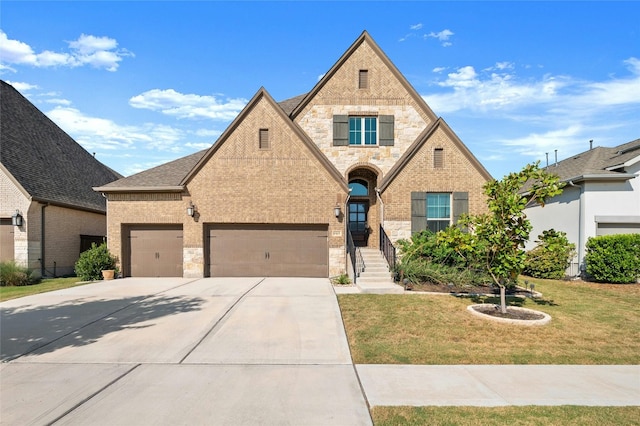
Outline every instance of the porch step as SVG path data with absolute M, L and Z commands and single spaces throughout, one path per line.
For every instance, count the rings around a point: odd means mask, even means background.
M 362 293 L 390 294 L 397 293 L 403 293 L 405 288 L 394 283 L 392 279 L 392 274 L 388 266 L 387 262 L 382 253 L 378 249 L 372 248 L 360 248 L 365 267 L 365 269 L 356 280 L 356 285 Z

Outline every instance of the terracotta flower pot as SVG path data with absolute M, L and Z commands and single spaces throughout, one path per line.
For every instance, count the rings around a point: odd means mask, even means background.
M 114 279 L 115 270 L 102 270 L 102 275 L 104 280 L 110 280 Z

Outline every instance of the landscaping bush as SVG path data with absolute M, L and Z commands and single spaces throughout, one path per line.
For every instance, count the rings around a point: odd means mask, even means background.
M 75 271 L 78 277 L 83 281 L 93 281 L 102 279 L 101 270 L 115 270 L 117 275 L 118 270 L 116 266 L 117 258 L 110 253 L 105 243 L 98 246 L 93 242 L 91 248 L 83 252 L 75 265 Z
M 0 286 L 24 286 L 38 283 L 41 279 L 34 276 L 33 272 L 27 268 L 19 266 L 13 261 L 0 263 Z
M 617 283 L 635 283 L 640 276 L 640 234 L 621 234 L 619 235 L 608 235 L 596 237 L 592 237 L 587 240 L 585 260 L 587 274 L 598 282 Z
M 447 245 L 439 242 L 436 234 L 429 230 L 425 230 L 420 232 L 413 234 L 410 240 L 399 240 L 397 243 L 403 259 L 407 261 L 420 260 L 424 260 L 431 263 L 440 264 L 451 266 L 463 266 L 467 263 L 458 253 Z
M 544 231 L 539 237 L 537 241 L 538 245 L 533 249 L 527 252 L 524 265 L 523 274 L 536 278 L 551 279 L 559 279 L 563 278 L 570 261 L 575 254 L 575 245 L 569 242 L 564 232 L 559 232 L 552 229 Z
M 436 263 L 423 259 L 407 260 L 403 259 L 396 267 L 396 276 L 402 281 L 406 279 L 409 283 L 415 284 L 426 283 L 430 283 L 442 285 L 451 285 L 456 288 L 461 289 L 474 286 L 491 286 L 492 279 L 481 271 L 465 268 L 460 268 Z

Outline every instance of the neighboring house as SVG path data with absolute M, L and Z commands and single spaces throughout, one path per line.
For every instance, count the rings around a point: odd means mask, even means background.
M 584 268 L 585 244 L 589 237 L 612 234 L 640 233 L 640 139 L 614 147 L 596 147 L 546 167 L 548 171 L 558 175 L 566 185 L 562 194 L 549 200 L 543 209 L 540 205 L 530 206 L 525 211 L 533 226 L 531 241 L 525 249 L 532 249 L 538 236 L 544 231 L 552 228 L 566 233 L 568 240 L 576 245 L 577 253 L 568 271 L 569 275 L 579 275 Z
M 435 230 L 455 222 L 462 212 L 481 213 L 487 208 L 481 186 L 492 177 L 442 119 L 438 118 L 365 31 L 330 69 L 309 93 L 277 104 L 262 87 L 211 148 L 95 189 L 108 198 L 108 246 L 119 258 L 124 276 L 334 276 L 348 271 L 347 240 L 349 231 L 356 246 L 378 248 L 382 230 L 394 241 L 428 227 Z
M 90 247 L 91 242 L 102 242 L 106 234 L 106 201 L 102 195 L 93 191 L 92 187 L 106 184 L 123 177 L 98 161 L 48 118 L 8 83 L 0 80 L 0 261 L 13 261 L 34 271 L 41 276 L 60 276 L 74 273 L 74 265 L 83 249 Z

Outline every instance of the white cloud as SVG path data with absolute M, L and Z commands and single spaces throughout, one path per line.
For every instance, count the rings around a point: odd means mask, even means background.
M 28 83 L 22 82 L 18 82 L 10 81 L 6 80 L 6 82 L 12 86 L 21 93 L 24 94 L 29 91 L 40 88 L 39 87 L 39 86 Z
M 439 40 L 441 42 L 442 46 L 447 47 L 452 45 L 452 44 L 449 40 L 454 34 L 455 33 L 448 29 L 445 29 L 441 31 L 436 33 L 437 32 L 430 32 L 429 34 L 425 35 L 425 38 L 435 38 Z
M 412 25 L 410 26 L 410 30 L 415 30 L 413 31 L 417 30 L 422 29 L 423 25 L 422 23 L 417 23 L 419 24 Z
M 193 94 L 183 94 L 171 89 L 163 90 L 157 89 L 153 89 L 133 97 L 129 100 L 129 104 L 135 108 L 152 110 L 161 112 L 161 113 L 179 118 L 203 118 L 229 121 L 236 117 L 248 101 L 242 98 L 234 99 L 226 99 L 222 102 L 213 96 L 204 96 Z
M 135 56 L 125 49 L 117 49 L 117 41 L 107 37 L 99 37 L 83 34 L 76 40 L 68 42 L 70 52 L 55 52 L 47 50 L 36 53 L 32 47 L 22 41 L 9 39 L 6 34 L 0 29 L 0 57 L 2 62 L 0 69 L 16 70 L 7 64 L 26 65 L 37 67 L 77 67 L 87 65 L 115 72 L 123 58 L 127 56 Z
M 70 100 L 65 99 L 53 98 L 54 99 L 49 99 L 44 102 L 51 104 L 66 106 L 70 106 L 72 104 Z
M 432 72 L 436 73 L 440 73 L 446 70 L 448 68 L 444 67 L 437 67 L 433 69 Z

